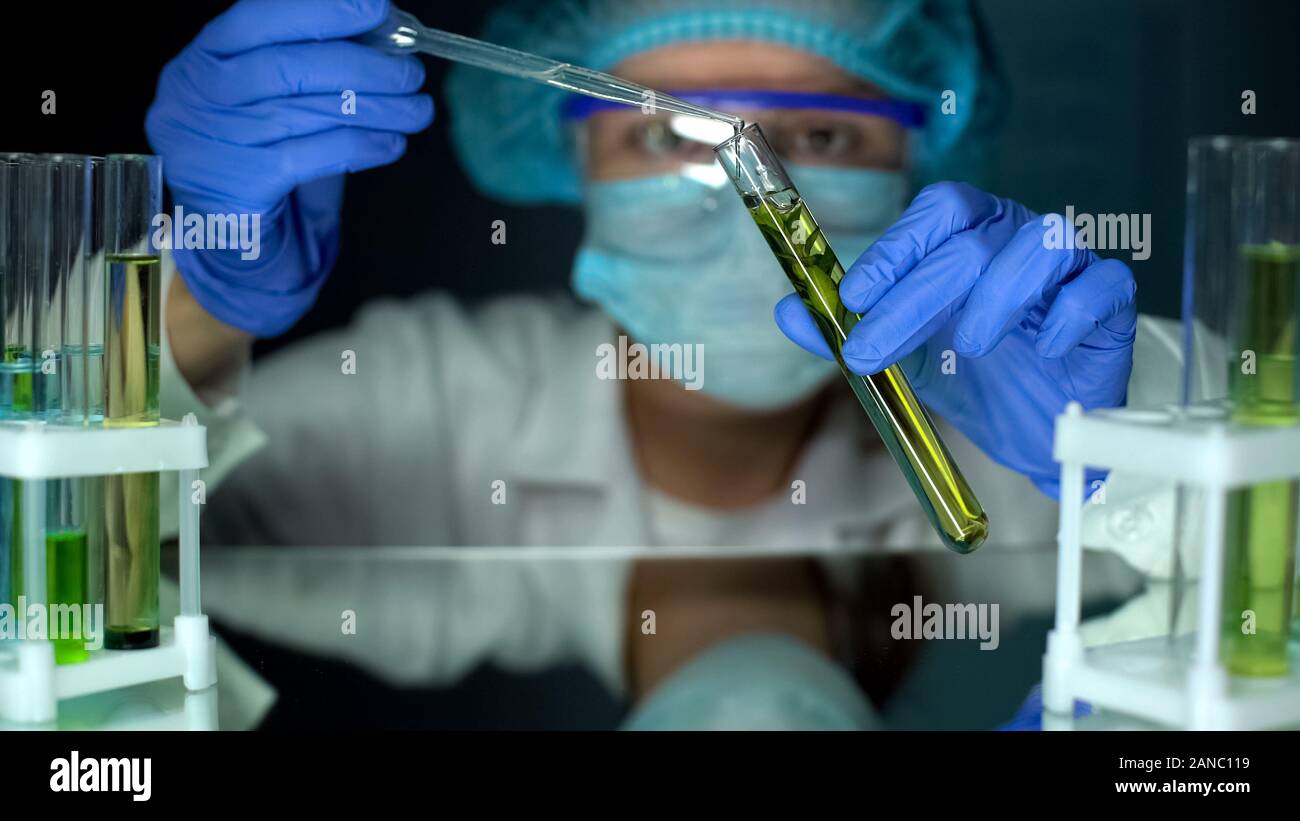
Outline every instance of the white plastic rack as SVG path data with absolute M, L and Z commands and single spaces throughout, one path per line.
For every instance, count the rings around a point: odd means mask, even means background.
M 199 570 L 199 507 L 191 501 L 199 470 L 207 466 L 206 430 L 191 413 L 180 423 L 165 420 L 155 427 L 125 428 L 84 427 L 25 421 L 0 422 L 0 477 L 22 480 L 24 591 L 39 591 L 36 596 L 27 596 L 27 604 L 43 603 L 46 588 L 45 543 L 46 481 L 55 479 L 153 472 L 176 473 L 178 485 L 180 565 L 180 610 L 171 627 L 163 627 L 158 647 L 128 650 L 99 650 L 79 664 L 56 665 L 53 644 L 47 640 L 9 641 L 0 653 L 0 721 L 46 725 L 57 720 L 59 701 L 180 676 L 189 692 L 202 691 L 215 686 L 215 639 L 211 636 L 207 617 L 201 613 Z
M 1061 504 L 1055 627 L 1049 634 L 1044 660 L 1043 701 L 1046 711 L 1069 716 L 1075 699 L 1172 727 L 1192 729 L 1262 729 L 1300 725 L 1300 651 L 1292 641 L 1288 676 L 1247 679 L 1230 675 L 1220 661 L 1220 617 L 1224 584 L 1224 539 L 1228 494 L 1233 490 L 1265 482 L 1300 478 L 1300 427 L 1243 427 L 1230 423 L 1213 407 L 1163 411 L 1111 410 L 1085 413 L 1073 402 L 1056 423 L 1054 456 L 1062 466 L 1061 499 L 1084 499 L 1084 466 L 1165 479 L 1203 490 L 1204 508 L 1195 634 L 1174 639 L 1163 637 L 1085 648 L 1079 634 L 1082 573 L 1081 524 L 1083 509 L 1080 504 Z

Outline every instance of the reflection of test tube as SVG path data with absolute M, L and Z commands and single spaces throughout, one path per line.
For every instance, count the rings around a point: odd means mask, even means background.
M 1300 317 L 1300 153 L 1300 140 L 1260 140 L 1243 143 L 1236 161 L 1240 201 L 1243 206 L 1235 266 L 1235 291 L 1229 318 L 1229 349 L 1233 355 L 1229 388 L 1233 421 L 1250 426 L 1294 426 L 1300 423 L 1300 381 L 1296 377 L 1300 341 L 1297 337 L 1297 322 Z M 1288 672 L 1287 643 L 1291 626 L 1300 486 L 1294 481 L 1278 481 L 1236 491 L 1228 498 L 1222 652 L 1232 673 L 1267 677 Z
M 839 351 L 860 316 L 842 307 L 837 291 L 844 272 L 826 238 L 757 125 L 751 124 L 714 150 L 777 259 L 817 323 L 855 393 L 945 545 L 959 553 L 970 553 L 987 538 L 988 519 L 898 364 L 870 376 L 855 375 L 844 365 Z
M 153 217 L 160 211 L 162 185 L 161 158 L 142 155 L 109 155 L 104 162 L 104 185 L 100 188 L 105 270 L 104 421 L 105 427 L 158 425 L 158 370 L 160 307 L 160 252 L 151 242 Z M 157 473 L 106 476 L 104 486 L 106 648 L 129 649 L 156 646 L 159 640 L 159 477 Z

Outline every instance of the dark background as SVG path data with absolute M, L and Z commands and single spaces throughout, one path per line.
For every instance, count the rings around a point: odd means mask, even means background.
M 1290 0 L 978 0 L 1014 95 L 994 168 L 995 191 L 1039 209 L 1153 214 L 1153 252 L 1149 261 L 1133 263 L 1143 311 L 1172 316 L 1178 312 L 1186 138 L 1201 133 L 1299 136 L 1300 4 Z M 565 208 L 513 208 L 478 197 L 458 167 L 448 143 L 441 91 L 446 66 L 429 62 L 429 86 L 439 104 L 439 119 L 429 131 L 413 138 L 401 163 L 352 177 L 345 204 L 341 259 L 316 308 L 285 337 L 260 344 L 263 351 L 348 320 L 359 305 L 374 297 L 443 287 L 472 300 L 509 291 L 565 288 L 581 225 L 577 213 Z M 0 25 L 0 150 L 96 153 L 148 151 L 142 124 L 161 66 L 229 3 L 221 0 L 64 5 L 7 4 Z M 268 727 L 316 726 L 327 715 L 334 726 L 613 726 L 623 709 L 580 670 L 563 669 L 532 677 L 506 676 L 486 668 L 452 691 L 396 692 L 337 662 L 303 657 L 227 632 L 233 647 L 286 694 Z M 1024 648 L 1009 670 L 1004 653 L 995 672 L 975 652 L 956 679 L 1006 676 L 998 704 L 966 705 L 937 684 L 948 676 L 927 676 L 894 711 L 900 726 L 988 726 L 1009 713 L 1037 672 L 1041 628 L 1010 644 Z M 402 5 L 431 25 L 472 34 L 494 3 L 442 3 L 408 0 Z M 461 241 L 468 232 L 487 234 L 496 218 L 509 223 L 508 245 Z M 1243 89 L 1257 92 L 1257 115 L 1244 117 L 1240 110 Z M 57 92 L 57 115 L 41 115 L 41 92 Z
M 1153 214 L 1151 259 L 1133 263 L 1143 311 L 1171 316 L 1178 314 L 1186 138 L 1209 133 L 1300 136 L 1300 98 L 1294 86 L 1300 74 L 1300 3 L 1288 0 L 1069 0 L 978 0 L 1012 89 L 1012 103 L 998 152 L 995 191 L 1042 210 Z M 410 140 L 408 154 L 398 164 L 352 177 L 346 198 L 341 258 L 315 309 L 290 334 L 262 349 L 347 321 L 359 305 L 379 294 L 405 295 L 429 288 L 446 288 L 472 299 L 508 291 L 566 288 L 571 255 L 581 233 L 578 215 L 568 208 L 512 208 L 477 196 L 459 169 L 448 142 L 441 91 L 446 66 L 430 60 L 428 84 L 440 106 L 434 127 Z M 0 150 L 96 152 L 148 151 L 142 124 L 161 66 L 229 3 L 221 0 L 79 4 L 75 11 L 20 4 L 7 5 L 0 34 L 4 84 Z M 493 4 L 406 0 L 404 5 L 430 25 L 473 34 Z M 460 241 L 468 231 L 487 233 L 496 218 L 509 224 L 509 244 L 502 246 Z M 57 115 L 40 115 L 40 93 L 47 88 L 57 92 Z M 1257 92 L 1257 114 L 1245 117 L 1240 110 L 1243 89 Z

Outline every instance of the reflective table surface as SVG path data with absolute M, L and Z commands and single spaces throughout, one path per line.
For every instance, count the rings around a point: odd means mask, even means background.
M 878 554 L 750 555 L 718 549 L 637 554 L 588 548 L 205 548 L 202 573 L 204 607 L 218 636 L 218 685 L 192 694 L 176 679 L 61 702 L 58 729 L 312 729 L 326 728 L 495 729 L 616 729 L 622 727 L 836 727 L 875 729 L 992 729 L 1010 720 L 1040 677 L 1045 638 L 1054 617 L 1055 546 L 1040 545 L 959 556 L 938 552 Z M 1084 617 L 1097 638 L 1156 635 L 1167 629 L 1168 600 L 1113 554 L 1088 554 L 1085 563 Z M 164 613 L 175 611 L 175 585 L 164 584 Z M 1094 715 L 1093 726 L 1129 726 L 1134 723 Z

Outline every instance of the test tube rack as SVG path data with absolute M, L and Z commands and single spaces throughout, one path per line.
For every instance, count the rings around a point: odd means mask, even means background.
M 127 650 L 100 650 L 82 663 L 56 666 L 53 646 L 49 640 L 6 641 L 11 652 L 0 657 L 0 721 L 39 725 L 57 721 L 59 701 L 180 676 L 189 692 L 203 691 L 215 686 L 215 640 L 201 611 L 199 575 L 199 506 L 191 501 L 199 470 L 207 466 L 206 429 L 189 413 L 182 422 L 164 420 L 157 426 L 133 428 L 88 427 L 33 421 L 0 421 L 0 478 L 23 480 L 24 526 L 24 566 L 29 590 L 45 591 L 45 496 L 47 480 L 147 472 L 176 473 L 178 485 L 180 565 L 180 610 L 171 627 L 163 627 L 158 647 Z
M 1164 479 L 1204 491 L 1204 504 L 1195 632 L 1184 642 L 1165 636 L 1085 648 L 1080 635 L 1082 572 L 1081 522 L 1086 504 L 1060 504 L 1055 628 L 1049 632 L 1043 670 L 1043 703 L 1046 712 L 1070 716 L 1076 699 L 1169 727 L 1198 730 L 1265 729 L 1300 725 L 1300 652 L 1291 641 L 1288 675 L 1269 679 L 1232 676 L 1220 662 L 1220 616 L 1224 589 L 1225 523 L 1229 491 L 1264 482 L 1300 478 L 1300 426 L 1263 428 L 1234 425 L 1212 407 L 1145 411 L 1116 409 L 1085 412 L 1074 402 L 1056 420 L 1054 457 L 1061 465 L 1061 499 L 1084 499 L 1085 465 Z

